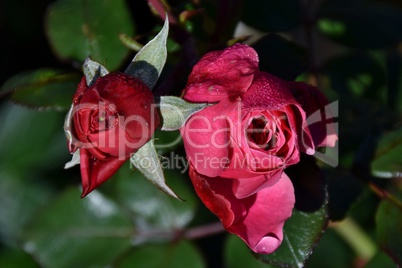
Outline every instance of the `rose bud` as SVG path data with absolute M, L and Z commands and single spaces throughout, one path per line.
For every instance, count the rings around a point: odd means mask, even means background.
M 154 102 L 153 94 L 145 84 L 138 79 L 123 73 L 110 73 L 97 79 L 92 85 L 88 87 L 84 76 L 82 79 L 73 98 L 72 119 L 71 127 L 72 141 L 68 143 L 70 152 L 74 153 L 79 147 L 80 151 L 80 164 L 83 190 L 82 198 L 111 177 L 127 159 L 149 140 L 153 134 L 160 121 Z

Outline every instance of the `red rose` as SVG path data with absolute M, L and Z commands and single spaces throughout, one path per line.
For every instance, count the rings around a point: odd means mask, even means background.
M 112 176 L 127 159 L 149 140 L 160 121 L 159 116 L 156 111 L 153 95 L 146 85 L 138 79 L 123 73 L 111 73 L 97 79 L 94 84 L 88 87 L 84 76 L 82 79 L 73 98 L 71 133 L 73 137 L 72 142 L 68 144 L 71 154 L 80 148 L 80 164 L 83 190 L 82 198 Z
M 315 146 L 313 140 L 315 134 L 311 133 L 306 123 L 306 114 L 301 105 L 294 97 L 290 88 L 290 83 L 272 75 L 258 70 L 258 55 L 250 46 L 237 44 L 222 51 L 217 51 L 206 54 L 194 67 L 183 94 L 184 99 L 191 102 L 201 102 L 216 103 L 192 116 L 181 130 L 184 144 L 190 164 L 190 176 L 197 193 L 206 206 L 219 217 L 226 229 L 240 237 L 257 253 L 271 253 L 279 246 L 283 238 L 282 229 L 285 220 L 291 216 L 294 203 L 294 191 L 290 180 L 283 171 L 287 166 L 295 164 L 299 161 L 300 151 L 313 155 Z

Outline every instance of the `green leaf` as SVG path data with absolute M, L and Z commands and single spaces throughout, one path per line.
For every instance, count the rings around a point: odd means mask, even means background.
M 69 156 L 62 128 L 63 115 L 59 113 L 46 111 L 47 112 L 41 112 L 30 110 L 20 106 L 12 105 L 5 105 L 0 112 L 1 127 L 0 136 L 0 163 L 6 165 L 8 170 L 12 170 L 20 174 L 25 174 L 32 170 L 56 168 L 60 168 Z
M 352 248 L 345 242 L 343 238 L 338 235 L 333 229 L 329 228 L 323 235 L 313 253 L 308 259 L 306 263 L 305 267 L 322 267 L 329 268 L 350 267 L 354 267 L 354 262 L 356 259 L 356 254 Z
M 46 15 L 46 31 L 51 45 L 55 53 L 63 60 L 73 60 L 81 62 L 90 55 L 95 61 L 105 63 L 109 69 L 116 70 L 125 58 L 129 51 L 119 40 L 119 34 L 124 33 L 130 35 L 134 35 L 134 24 L 130 16 L 129 10 L 124 0 L 106 0 L 102 1 L 92 0 L 58 0 L 50 6 Z
M 354 48 L 377 49 L 396 44 L 402 40 L 402 12 L 401 10 L 388 5 L 372 1 L 343 0 L 325 1 L 319 12 L 318 28 L 324 35 L 333 40 Z
M 309 63 L 309 57 L 306 49 L 293 42 L 292 42 L 277 34 L 270 34 L 262 37 L 256 42 L 251 45 L 258 53 L 260 61 L 259 66 L 262 71 L 265 71 L 287 80 L 294 80 L 299 75 L 307 70 Z
M 244 268 L 246 263 L 248 268 L 270 268 L 275 266 L 268 265 L 256 259 L 251 253 L 251 251 L 244 242 L 238 237 L 234 235 L 228 235 L 225 245 L 224 255 L 225 259 L 225 263 L 227 268 Z
M 130 158 L 130 162 L 152 183 L 164 192 L 169 195 L 175 198 L 181 200 L 165 182 L 165 180 L 161 165 L 159 161 L 159 158 L 154 146 L 153 140 L 151 140 L 144 145 Z
M 323 205 L 320 209 L 313 213 L 306 213 L 298 211 L 294 209 L 292 217 L 284 223 L 284 237 L 281 246 L 273 253 L 269 255 L 257 255 L 258 259 L 269 264 L 285 267 L 303 267 L 304 263 L 312 252 L 321 235 L 327 224 L 327 218 L 326 205 Z
M 0 165 L 0 178 L 1 176 L 0 185 L 0 235 L 2 243 L 12 246 L 16 246 L 19 242 L 21 230 L 30 218 L 35 215 L 39 208 L 46 204 L 52 195 L 50 189 L 42 184 L 35 182 L 34 178 L 26 176 L 20 176 L 11 171 L 7 171 L 7 165 Z
M 402 207 L 398 207 L 393 203 L 388 200 L 383 200 L 380 204 L 376 214 L 377 234 L 379 244 L 384 250 L 394 261 L 397 265 L 402 265 Z M 395 194 L 395 197 L 402 201 L 402 193 L 400 192 Z
M 159 155 L 170 153 L 172 154 L 175 148 L 182 144 L 182 139 L 179 131 L 166 131 L 156 130 L 154 133 L 154 140 L 155 148 L 157 151 Z M 178 168 L 181 169 L 181 167 Z
M 67 110 L 70 106 L 72 97 L 75 91 L 80 78 L 77 74 L 69 73 L 63 73 L 62 71 L 51 69 L 40 69 L 38 70 L 22 73 L 12 77 L 3 84 L 0 95 L 10 95 L 10 100 L 15 103 L 39 109 L 48 109 L 60 111 Z
M 190 103 L 180 98 L 172 96 L 161 96 L 159 106 L 163 120 L 163 124 L 161 129 L 167 131 L 177 130 L 182 127 L 190 116 L 206 107 L 210 106 L 212 104 L 200 103 Z
M 13 267 L 34 268 L 39 268 L 39 265 L 35 262 L 31 256 L 22 250 L 18 249 L 10 250 L 12 249 L 5 249 L 7 250 L 2 249 L 0 253 L 0 262 L 3 268 L 4 267 Z
M 38 260 L 42 267 L 104 267 L 111 263 L 116 257 L 126 251 L 130 246 L 130 241 L 131 237 L 134 233 L 133 227 L 128 219 L 123 216 L 123 213 L 116 204 L 106 198 L 97 191 L 93 192 L 84 199 L 79 199 L 80 193 L 79 189 L 68 189 L 39 214 L 23 232 L 23 246 L 26 251 L 32 254 Z
M 400 157 L 402 153 L 402 127 L 392 132 L 387 133 L 380 139 L 374 159 L 371 164 L 371 171 L 374 176 L 382 178 L 402 177 L 402 158 Z
M 121 261 L 117 267 L 120 268 L 144 267 L 151 268 L 190 268 L 200 268 L 207 267 L 201 255 L 191 243 L 185 241 L 181 241 L 174 244 L 150 244 L 135 248 L 129 256 Z
M 386 268 L 395 268 L 395 263 L 383 252 L 378 252 L 365 266 L 364 268 L 379 268 L 377 267 Z
M 166 43 L 169 30 L 169 25 L 168 16 L 166 16 L 165 22 L 162 29 L 155 38 L 148 42 L 136 55 L 133 59 L 131 63 L 124 72 L 141 80 L 151 89 L 154 87 L 161 73 L 166 61 L 167 55 Z
M 301 11 L 300 2 L 296 0 L 284 0 L 280 1 L 270 0 L 261 1 L 257 0 L 248 0 L 246 4 L 244 4 L 242 19 L 246 24 L 263 31 L 268 32 L 283 31 L 287 31 L 291 30 L 300 24 L 301 20 Z
M 104 76 L 110 72 L 104 67 L 104 66 L 97 62 L 92 60 L 90 57 L 87 57 L 84 62 L 83 67 L 82 65 L 83 72 L 86 78 L 86 82 L 88 86 L 91 86 L 97 79 L 98 78 Z
M 174 169 L 175 159 L 169 159 L 170 163 L 166 162 L 165 169 L 166 178 L 173 187 L 185 200 L 184 203 L 176 200 L 165 194 L 153 185 L 148 182 L 141 173 L 137 171 L 132 174 L 128 173 L 124 166 L 118 172 L 115 179 L 116 187 L 115 193 L 116 197 L 125 209 L 130 212 L 130 216 L 138 231 L 138 236 L 136 237 L 139 243 L 143 240 L 158 240 L 158 235 L 152 236 L 152 231 L 159 232 L 167 232 L 168 236 L 174 236 L 175 232 L 187 226 L 194 217 L 197 201 L 193 191 L 187 183 L 188 178 L 183 174 Z M 170 167 L 166 164 L 173 164 Z

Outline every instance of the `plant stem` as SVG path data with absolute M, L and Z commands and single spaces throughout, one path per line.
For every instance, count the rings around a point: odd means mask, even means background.
M 189 240 L 193 240 L 217 234 L 222 232 L 225 230 L 221 222 L 214 222 L 216 223 L 205 224 L 207 225 L 198 226 L 183 230 L 178 230 L 175 232 L 174 230 L 170 231 L 164 231 L 152 230 L 144 232 L 139 232 L 134 234 L 134 238 L 138 238 L 142 241 L 150 241 L 155 239 L 158 240 L 162 239 L 163 240 L 172 241 L 184 239 Z M 132 236 L 132 234 L 129 235 Z
M 379 197 L 383 199 L 385 199 L 391 202 L 399 208 L 402 209 L 402 202 L 388 191 L 380 187 L 374 183 L 372 182 L 370 182 L 368 183 L 371 190 Z
M 188 239 L 191 240 L 200 238 L 220 233 L 224 231 L 225 230 L 221 222 L 216 222 L 214 223 L 213 223 L 201 226 L 194 227 L 184 231 L 182 238 Z
M 359 257 L 365 262 L 370 260 L 375 255 L 377 251 L 377 247 L 370 237 L 365 233 L 355 221 L 350 218 L 347 218 L 342 221 L 335 223 L 330 223 L 329 226 L 335 230 L 354 250 Z

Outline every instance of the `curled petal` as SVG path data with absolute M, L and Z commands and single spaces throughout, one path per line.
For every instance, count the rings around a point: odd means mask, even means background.
M 307 115 L 307 123 L 316 147 L 321 147 L 325 146 L 334 147 L 338 137 L 334 126 L 333 113 L 329 108 L 329 102 L 322 92 L 316 87 L 300 82 L 291 82 L 290 87 L 296 99 L 300 104 Z
M 283 237 L 283 232 L 282 230 L 285 220 L 291 216 L 295 200 L 293 186 L 289 179 L 284 172 L 278 181 L 275 183 L 246 198 L 240 199 L 235 196 L 232 191 L 234 180 L 218 178 L 211 178 L 198 174 L 192 166 L 190 169 L 190 176 L 196 191 L 198 195 L 204 203 L 222 222 L 225 228 L 230 232 L 240 237 L 255 252 L 261 254 L 267 254 L 271 253 L 278 248 L 282 241 Z
M 198 63 L 194 67 L 189 77 L 186 89 L 185 88 L 183 98 L 192 102 L 216 102 L 222 100 L 229 99 L 233 100 L 247 91 L 253 80 L 254 74 L 258 69 L 258 56 L 254 49 L 246 45 L 237 44 L 224 50 L 211 52 L 204 55 Z
M 101 184 L 110 178 L 124 163 L 128 159 L 123 159 L 112 157 L 102 160 L 95 159 L 90 151 L 84 148 L 80 148 L 80 163 L 82 186 L 82 193 L 81 197 L 84 197 L 96 188 Z

